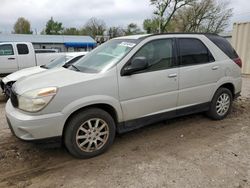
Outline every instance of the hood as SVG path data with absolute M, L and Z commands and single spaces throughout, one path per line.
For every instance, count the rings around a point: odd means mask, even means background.
M 19 95 L 31 90 L 49 87 L 58 87 L 58 88 L 66 86 L 93 79 L 95 79 L 100 74 L 89 74 L 75 71 L 63 68 L 54 68 L 56 69 L 52 69 L 35 74 L 31 75 L 28 77 L 24 77 L 18 80 L 13 86 L 13 88 L 18 95 L 19 93 Z
M 2 81 L 6 84 L 6 83 L 14 81 L 12 82 L 14 82 L 23 77 L 26 77 L 31 75 L 37 73 L 47 70 L 47 69 L 42 68 L 39 66 L 35 66 L 37 67 L 33 67 L 20 70 L 9 75 L 5 77 L 4 77 Z

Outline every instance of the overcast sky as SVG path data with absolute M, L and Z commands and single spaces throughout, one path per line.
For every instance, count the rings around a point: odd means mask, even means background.
M 23 16 L 31 22 L 32 31 L 36 29 L 39 33 L 44 28 L 47 21 L 53 15 L 54 20 L 62 22 L 64 27 L 82 27 L 89 18 L 94 17 L 102 19 L 106 22 L 107 26 L 125 26 L 131 22 L 136 23 L 140 26 L 142 26 L 143 20 L 152 16 L 153 9 L 148 0 L 0 0 L 0 31 L 4 33 L 8 33 L 12 31 L 13 26 L 18 17 Z M 250 0 L 231 0 L 230 7 L 234 8 L 234 15 L 231 22 L 240 21 L 250 21 Z M 228 30 L 230 30 L 230 26 Z

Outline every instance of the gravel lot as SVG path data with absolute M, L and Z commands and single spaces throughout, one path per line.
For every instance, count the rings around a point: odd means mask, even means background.
M 5 120 L 4 108 L 5 102 L 3 97 L 0 98 L 0 187 L 103 187 L 177 187 L 175 188 L 196 187 L 223 187 L 228 188 L 233 187 L 237 188 L 250 187 L 250 77 L 244 76 L 242 96 L 234 104 L 231 114 L 224 121 L 213 121 L 200 114 L 183 117 L 143 128 L 132 132 L 117 136 L 114 144 L 108 152 L 95 158 L 86 160 L 77 160 L 70 156 L 63 148 L 50 145 L 25 143 L 12 136 Z

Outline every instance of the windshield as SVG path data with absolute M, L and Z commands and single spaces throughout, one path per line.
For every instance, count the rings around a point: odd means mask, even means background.
M 48 64 L 43 66 L 45 68 L 50 69 L 58 67 L 61 67 L 73 57 L 71 56 L 61 56 L 63 57 L 59 57 L 52 61 Z
M 114 39 L 116 40 L 111 40 L 103 44 L 87 55 L 82 59 L 78 61 L 74 64 L 73 68 L 86 73 L 95 73 L 104 72 L 116 64 L 126 55 L 127 55 L 130 50 L 139 43 L 139 40 L 125 39 Z

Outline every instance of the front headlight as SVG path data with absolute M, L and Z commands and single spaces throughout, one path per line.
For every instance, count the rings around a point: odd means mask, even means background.
M 18 95 L 18 108 L 25 111 L 32 112 L 36 112 L 41 110 L 48 105 L 48 104 L 53 98 L 56 94 L 57 92 L 57 88 L 55 87 L 48 87 L 50 88 L 46 88 L 38 89 L 26 92 L 24 94 L 20 95 Z

